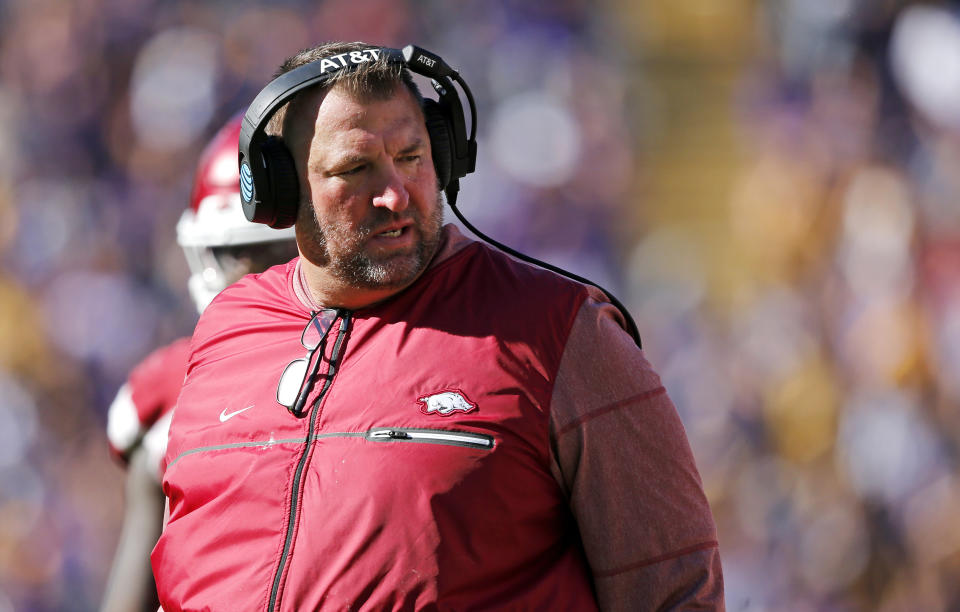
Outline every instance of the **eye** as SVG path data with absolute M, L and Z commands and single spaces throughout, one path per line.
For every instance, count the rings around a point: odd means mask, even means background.
M 403 163 L 414 163 L 420 160 L 421 156 L 418 154 L 410 154 L 408 155 L 404 155 L 399 158 L 399 161 Z
M 361 164 L 336 173 L 337 176 L 349 176 L 358 174 L 367 168 L 367 164 Z

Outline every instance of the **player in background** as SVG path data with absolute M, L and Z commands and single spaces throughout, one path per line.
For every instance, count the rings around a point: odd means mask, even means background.
M 101 608 L 103 612 L 128 612 L 132 610 L 156 610 L 158 605 L 149 556 L 161 532 L 165 501 L 161 486 L 161 459 L 165 451 L 172 410 L 186 371 L 190 337 L 184 337 L 156 350 L 133 368 L 126 382 L 119 390 L 108 412 L 107 432 L 111 453 L 126 466 L 125 509 L 123 525 Z M 177 239 L 185 254 L 190 269 L 189 292 L 200 313 L 221 290 L 248 273 L 261 272 L 274 264 L 285 263 L 297 255 L 293 228 L 278 230 L 246 221 L 241 208 L 237 157 L 242 115 L 237 115 L 221 128 L 201 154 L 195 174 L 188 208 L 183 212 L 177 226 Z

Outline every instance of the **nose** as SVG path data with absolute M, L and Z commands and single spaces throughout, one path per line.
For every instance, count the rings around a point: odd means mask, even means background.
M 386 208 L 394 212 L 399 212 L 407 208 L 409 201 L 409 193 L 405 185 L 405 181 L 403 176 L 393 164 L 384 170 L 384 174 L 382 186 L 373 198 L 373 206 Z

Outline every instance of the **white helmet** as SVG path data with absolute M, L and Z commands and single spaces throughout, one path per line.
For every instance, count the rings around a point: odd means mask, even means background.
M 262 224 L 247 221 L 242 210 L 239 188 L 238 147 L 242 118 L 240 114 L 232 118 L 212 139 L 202 153 L 198 162 L 190 198 L 190 205 L 182 214 L 177 225 L 177 241 L 184 251 L 191 273 L 188 285 L 190 295 L 201 313 L 219 292 L 248 272 L 262 271 L 271 265 L 287 262 L 297 254 L 294 227 L 278 230 Z

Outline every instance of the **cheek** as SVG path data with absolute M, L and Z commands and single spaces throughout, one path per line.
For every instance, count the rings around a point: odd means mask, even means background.
M 436 185 L 437 181 L 437 175 L 435 166 L 431 157 L 422 165 L 420 174 L 422 175 L 423 179 L 427 184 Z
M 335 182 L 317 177 L 309 179 L 309 192 L 310 200 L 315 203 L 336 201 L 342 195 Z
M 322 216 L 333 210 L 344 207 L 344 204 L 354 196 L 338 181 L 315 179 L 310 182 L 310 200 L 316 210 L 318 215 Z
M 438 189 L 436 174 L 432 162 L 423 166 L 418 173 L 415 180 L 407 188 L 417 193 L 417 199 L 430 206 L 436 198 Z
M 313 197 L 311 214 L 318 220 L 321 226 L 347 228 L 355 226 L 362 222 L 369 207 L 369 200 L 354 191 L 346 189 L 341 185 L 340 186 L 320 181 L 316 183 L 312 191 Z

